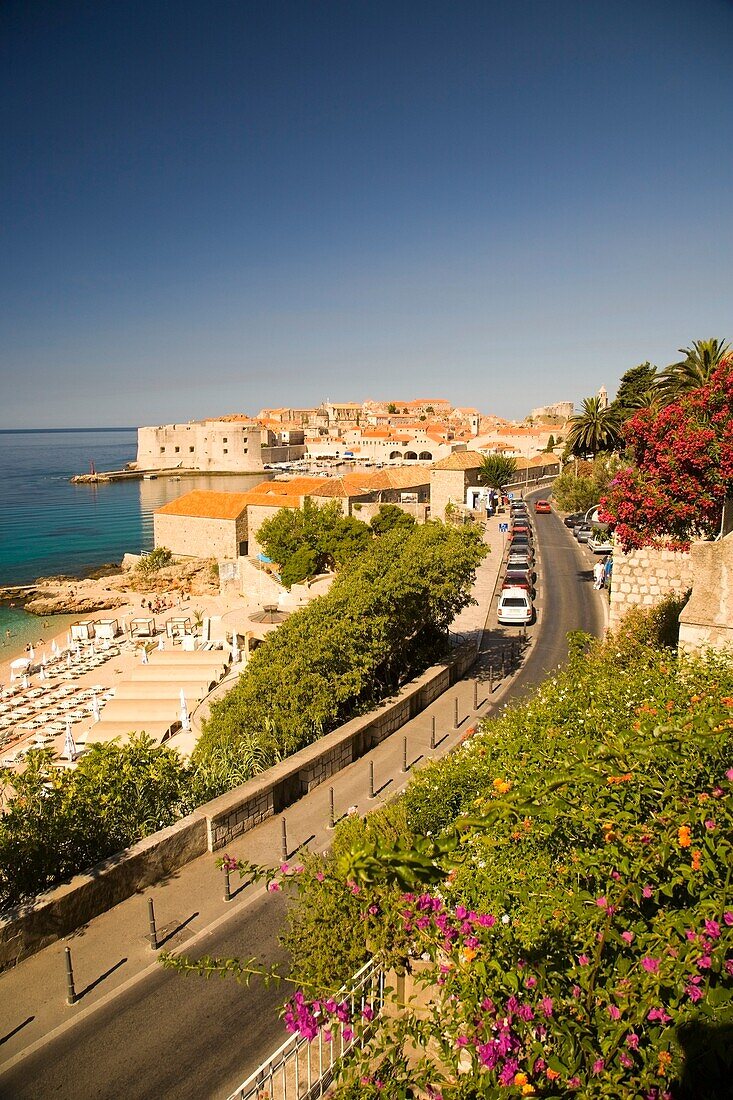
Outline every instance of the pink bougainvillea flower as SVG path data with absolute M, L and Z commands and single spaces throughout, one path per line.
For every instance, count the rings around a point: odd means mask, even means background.
M 639 1036 L 634 1032 L 629 1032 L 625 1039 L 626 1044 L 629 1048 L 633 1050 L 637 1050 L 639 1045 Z
M 582 966 L 586 966 L 590 963 L 590 958 L 584 954 L 578 955 L 578 963 Z
M 600 1074 L 605 1068 L 605 1063 L 604 1059 L 600 1058 L 594 1061 L 592 1065 L 592 1072 L 596 1075 Z
M 621 937 L 627 944 L 631 944 L 635 938 L 635 934 L 628 930 L 621 933 Z
M 650 1010 L 648 1014 L 647 1019 L 653 1022 L 657 1021 L 661 1023 L 666 1023 L 670 1022 L 671 1018 L 663 1008 L 655 1007 Z
M 621 1017 L 621 1013 L 618 1007 L 614 1005 L 608 1005 L 608 1011 L 609 1015 L 613 1020 L 617 1020 Z
M 269 883 L 268 888 L 269 892 L 276 892 L 280 891 L 281 887 L 279 883 L 275 881 Z
M 317 881 L 322 882 L 324 881 L 326 876 L 323 872 L 319 871 L 318 873 L 317 871 L 315 877 Z
M 720 934 L 720 926 L 718 922 L 714 920 L 705 920 L 705 929 L 707 934 L 714 939 L 719 938 Z
M 603 909 L 607 908 L 608 903 L 606 896 L 601 896 L 596 899 L 596 906 Z
M 650 886 L 643 886 L 642 893 L 643 897 L 648 899 L 652 897 L 653 892 Z
M 641 959 L 641 964 L 643 969 L 650 973 L 656 973 L 659 969 L 659 959 L 647 956 Z

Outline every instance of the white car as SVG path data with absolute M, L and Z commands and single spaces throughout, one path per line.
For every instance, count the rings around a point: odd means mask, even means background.
M 531 623 L 533 619 L 533 606 L 531 598 L 526 590 L 518 587 L 510 587 L 500 592 L 498 607 L 498 623 L 509 625 L 525 625 Z

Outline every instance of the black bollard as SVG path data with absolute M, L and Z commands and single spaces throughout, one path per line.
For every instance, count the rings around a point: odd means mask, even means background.
M 475 712 L 479 709 L 478 696 L 478 680 L 474 678 L 473 693 L 473 708 Z
M 329 789 L 329 828 L 331 829 L 335 828 L 335 800 L 334 789 L 331 785 Z
M 65 962 L 67 985 L 67 996 L 66 1000 L 68 1005 L 74 1005 L 76 1001 L 76 997 L 71 952 L 70 947 L 65 947 Z
M 494 688 L 494 668 L 493 663 L 490 663 L 489 668 L 489 694 L 492 695 Z
M 506 675 L 506 653 L 505 648 L 506 647 L 502 646 L 501 655 L 501 674 L 502 680 Z
M 288 855 L 288 848 L 287 831 L 286 820 L 283 816 L 281 820 L 281 858 L 283 862 L 287 861 Z
M 458 730 L 460 726 L 459 715 L 459 702 L 457 697 L 454 701 L 454 729 Z
M 375 798 L 374 777 L 374 763 L 370 761 L 369 768 L 369 798 Z
M 436 746 L 436 719 L 434 715 L 431 718 L 431 733 L 430 746 L 431 750 L 434 750 Z
M 225 876 L 224 883 L 224 902 L 230 902 L 231 900 L 230 875 L 230 871 L 227 865 L 224 869 Z
M 150 946 L 152 950 L 157 950 L 158 946 L 157 933 L 154 908 L 154 903 L 152 898 L 148 898 L 149 937 Z
M 402 772 L 405 773 L 408 771 L 408 740 L 406 736 L 403 739 L 403 755 Z

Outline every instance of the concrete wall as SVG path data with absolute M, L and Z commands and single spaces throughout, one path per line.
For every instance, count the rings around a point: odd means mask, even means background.
M 247 517 L 246 510 L 238 520 L 214 519 L 172 515 L 161 513 L 154 514 L 154 542 L 156 547 L 167 547 L 175 556 L 192 557 L 202 559 L 212 558 L 230 560 L 236 559 L 239 555 L 240 542 L 247 541 Z
M 692 544 L 690 553 L 693 577 L 691 597 L 680 615 L 680 631 L 679 642 L 681 650 L 692 651 L 708 647 L 733 650 L 733 534 L 729 534 L 721 542 L 697 542 Z
M 424 503 L 400 503 L 397 499 L 383 502 L 395 504 L 403 511 L 415 517 L 418 523 L 424 523 L 427 517 L 429 510 L 429 506 Z M 379 513 L 381 503 L 371 502 L 366 502 L 361 504 L 357 507 L 353 505 L 351 510 L 354 517 L 363 522 L 369 523 L 373 517 Z
M 477 659 L 474 646 L 465 646 L 446 664 L 434 666 L 402 689 L 398 696 L 368 715 L 355 719 L 234 790 L 206 804 L 176 824 L 149 837 L 63 885 L 8 913 L 0 922 L 0 969 L 11 966 L 206 852 L 214 852 L 290 804 L 378 744 L 465 675 Z
M 200 810 L 167 828 L 154 834 L 128 849 L 109 858 L 85 874 L 74 877 L 70 882 L 10 911 L 0 919 L 0 970 L 13 965 L 84 924 L 91 919 L 205 853 L 207 849 L 207 820 Z
M 689 553 L 658 549 L 650 547 L 631 551 L 625 555 L 617 545 L 613 553 L 613 568 L 610 605 L 610 625 L 612 629 L 618 626 L 628 611 L 635 607 L 649 608 L 659 603 L 668 595 L 683 596 L 692 586 L 692 561 Z

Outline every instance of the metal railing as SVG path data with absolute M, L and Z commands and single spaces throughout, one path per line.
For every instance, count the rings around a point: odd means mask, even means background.
M 334 1022 L 328 1028 L 332 1040 L 327 1043 L 322 1030 L 312 1042 L 299 1034 L 294 1034 L 244 1081 L 228 1100 L 313 1100 L 323 1096 L 336 1077 L 340 1061 L 356 1046 L 363 1047 L 373 1030 L 383 1008 L 385 976 L 381 966 L 371 958 L 336 995 L 336 1000 L 348 1000 L 352 1017 L 358 1017 L 367 1006 L 375 1013 L 372 1022 L 358 1029 L 359 1034 L 345 1041 L 343 1031 L 348 1025 Z

